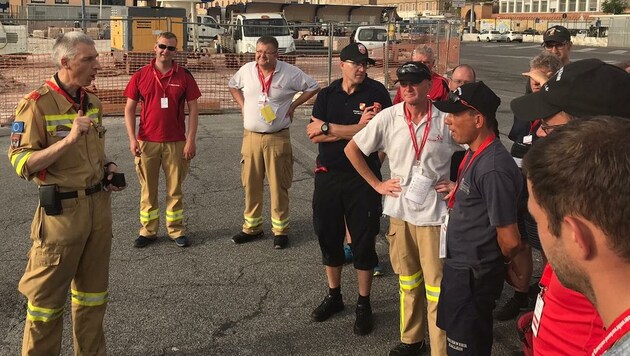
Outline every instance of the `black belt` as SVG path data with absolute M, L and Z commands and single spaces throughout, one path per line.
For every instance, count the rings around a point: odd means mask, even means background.
M 288 130 L 288 128 L 286 128 L 273 132 L 258 132 L 252 131 L 253 133 L 262 134 L 260 135 L 274 134 L 279 133 L 285 130 Z
M 85 194 L 85 196 L 88 196 L 99 192 L 103 190 L 103 186 L 101 182 L 91 187 L 89 187 L 84 190 Z M 70 192 L 59 192 L 58 195 L 59 199 L 67 199 L 78 198 L 79 196 L 79 192 L 81 191 L 72 191 Z

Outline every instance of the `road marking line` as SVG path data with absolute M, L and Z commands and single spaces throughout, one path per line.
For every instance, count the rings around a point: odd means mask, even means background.
M 573 50 L 573 52 L 588 52 L 596 50 L 596 48 L 582 48 L 584 49 Z
M 608 53 L 609 54 L 624 54 L 628 52 L 627 50 L 615 50 Z

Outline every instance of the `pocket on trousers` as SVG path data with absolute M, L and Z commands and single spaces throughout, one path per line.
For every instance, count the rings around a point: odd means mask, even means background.
M 46 267 L 55 266 L 59 265 L 61 258 L 61 254 L 55 253 L 45 252 L 39 249 L 34 251 L 33 260 L 33 264 L 38 267 Z
M 394 273 L 399 274 L 401 270 L 400 263 L 400 259 L 398 253 L 398 248 L 397 244 L 401 243 L 397 239 L 396 235 L 402 233 L 400 232 L 404 225 L 401 220 L 394 220 L 390 217 L 390 224 L 387 232 L 386 237 L 389 243 L 390 260 Z

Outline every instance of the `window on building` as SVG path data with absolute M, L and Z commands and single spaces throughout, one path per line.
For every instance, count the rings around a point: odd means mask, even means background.
M 508 12 L 510 13 L 514 12 L 514 3 L 510 2 L 509 4 L 508 2 Z
M 558 11 L 561 12 L 566 12 L 567 2 L 567 0 L 559 0 L 558 5 Z
M 586 0 L 579 0 L 579 7 L 578 11 L 586 11 Z
M 539 12 L 539 2 L 535 1 L 532 4 L 532 12 Z
M 576 0 L 569 0 L 568 5 L 568 11 L 572 11 L 575 12 L 576 10 Z
M 55 4 L 69 4 L 69 0 L 55 0 Z
M 548 2 L 545 0 L 546 1 L 541 1 L 540 4 L 540 12 L 545 12 L 549 11 L 548 8 Z
M 507 11 L 507 2 L 502 2 L 500 5 L 500 12 L 502 13 L 506 13 Z
M 524 7 L 523 12 L 529 13 L 530 12 L 531 12 L 530 6 L 529 4 L 525 4 Z
M 523 12 L 523 4 L 522 2 L 518 2 L 517 1 L 516 6 L 515 12 L 519 13 Z
M 29 2 L 34 3 L 45 3 L 45 0 L 32 0 Z
M 428 3 L 425 3 L 425 10 L 430 10 L 430 5 L 432 4 Z

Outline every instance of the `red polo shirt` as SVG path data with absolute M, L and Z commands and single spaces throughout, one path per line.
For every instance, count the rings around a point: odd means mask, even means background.
M 581 355 L 590 354 L 604 335 L 604 325 L 598 313 L 590 301 L 581 294 L 563 286 L 560 282 L 549 264 L 547 264 L 540 281 L 541 286 L 545 289 L 542 296 L 544 303 L 538 334 L 533 339 L 534 355 Z
M 165 142 L 184 141 L 186 132 L 185 115 L 185 103 L 199 98 L 201 93 L 191 73 L 186 69 L 181 67 L 174 62 L 171 70 L 164 74 L 155 69 L 155 58 L 150 64 L 141 68 L 133 75 L 124 92 L 125 97 L 141 102 L 141 111 L 138 135 L 138 140 L 153 142 Z M 168 107 L 162 108 L 162 98 L 168 98 Z

